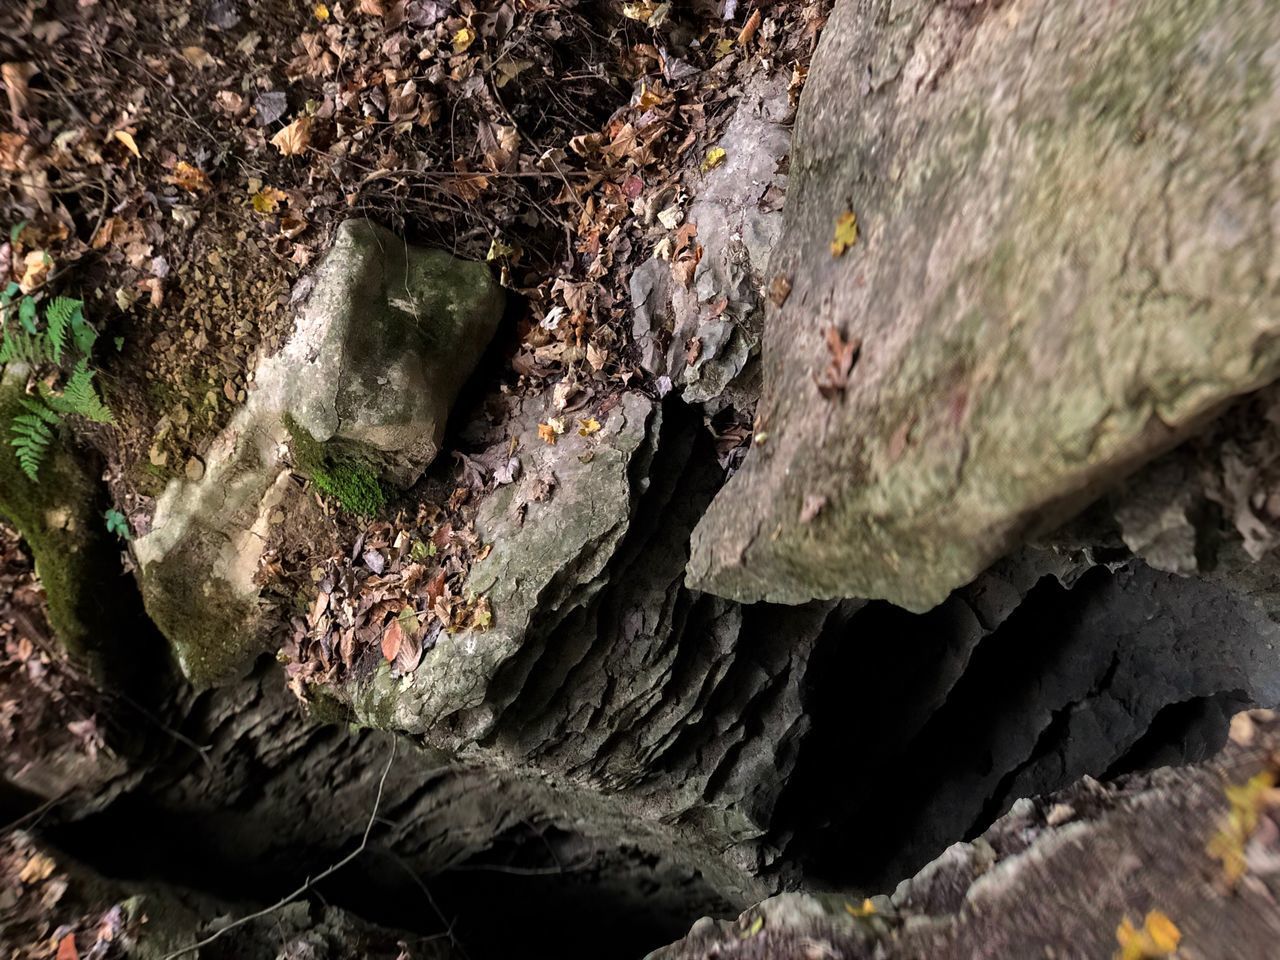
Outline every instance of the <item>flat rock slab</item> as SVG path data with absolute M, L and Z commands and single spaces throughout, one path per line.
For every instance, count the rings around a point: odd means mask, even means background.
M 1280 155 L 1280 24 L 1267 0 L 1224 2 L 1041 0 L 965 3 L 899 2 L 843 0 L 827 25 L 801 105 L 784 226 L 773 269 L 791 279 L 792 293 L 766 320 L 760 430 L 766 437 L 718 497 L 694 535 L 690 584 L 737 600 L 793 602 L 843 596 L 878 597 L 919 611 L 935 604 L 1031 533 L 1058 523 L 1115 481 L 1193 431 L 1229 400 L 1280 376 L 1279 268 L 1271 239 L 1278 215 L 1271 184 Z M 831 249 L 837 218 L 854 212 L 861 236 L 841 257 Z M 833 373 L 834 347 L 857 342 L 861 349 L 843 388 Z
M 206 454 L 204 471 L 193 479 L 172 481 L 158 501 L 151 532 L 135 543 L 146 610 L 173 645 L 185 674 L 196 684 L 220 682 L 247 665 L 269 643 L 259 606 L 258 567 L 266 545 L 271 514 L 290 508 L 289 497 L 299 495 L 289 478 L 301 459 L 298 443 L 306 443 L 312 460 L 329 450 L 403 486 L 414 482 L 438 452 L 450 408 L 494 334 L 503 313 L 504 296 L 484 264 L 458 260 L 446 252 L 415 247 L 366 220 L 351 220 L 340 225 L 334 244 L 319 267 L 291 337 L 279 353 L 259 364 L 248 399 Z

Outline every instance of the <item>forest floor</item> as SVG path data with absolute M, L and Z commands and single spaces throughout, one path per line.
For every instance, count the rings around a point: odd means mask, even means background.
M 762 75 L 787 77 L 794 107 L 828 6 L 821 0 L 718 0 L 690 4 L 523 0 L 364 0 L 327 4 L 268 0 L 31 2 L 0 11 L 0 58 L 7 101 L 0 115 L 0 280 L 43 302 L 56 294 L 79 298 L 99 335 L 93 362 L 115 425 L 74 424 L 78 440 L 99 453 L 112 500 L 135 537 L 148 533 L 156 497 L 173 478 L 200 478 L 206 449 L 250 389 L 255 362 L 283 344 L 305 279 L 343 218 L 365 215 L 414 240 L 490 263 L 514 304 L 477 385 L 464 400 L 466 416 L 499 425 L 517 399 L 555 389 L 556 422 L 589 429 L 626 388 L 664 393 L 639 367 L 632 342 L 628 282 L 633 266 L 660 255 L 686 285 L 702 253 L 694 225 L 682 222 L 695 177 L 724 161 L 717 139 L 745 83 Z M 495 431 L 455 430 L 429 477 L 370 523 L 344 515 L 317 493 L 310 514 L 290 517 L 264 570 L 287 618 L 305 614 L 326 572 L 374 552 L 396 564 L 407 542 L 441 555 L 419 589 L 449 625 L 486 615 L 461 597 L 460 584 L 479 546 L 469 532 L 475 493 L 492 481 L 493 466 L 475 456 Z M 292 658 L 307 679 L 344 667 L 329 651 L 299 650 L 297 628 Z M 750 411 L 730 411 L 720 427 L 726 445 L 749 438 Z

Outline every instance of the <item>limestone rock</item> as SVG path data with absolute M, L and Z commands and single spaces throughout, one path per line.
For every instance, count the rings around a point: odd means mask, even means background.
M 1239 714 L 1232 722 L 1232 743 L 1221 758 L 1193 767 L 1167 768 L 1104 785 L 1086 777 L 1056 796 L 1021 802 L 973 843 L 957 844 L 894 891 L 892 897 L 846 898 L 834 894 L 777 896 L 760 903 L 733 921 L 699 920 L 684 940 L 651 954 L 649 960 L 762 960 L 779 957 L 828 957 L 846 960 L 960 960 L 977 956 L 1034 957 L 1057 955 L 1100 957 L 1120 955 L 1117 929 L 1125 919 L 1142 929 L 1147 912 L 1158 908 L 1176 927 L 1187 955 L 1263 960 L 1273 955 L 1280 924 L 1274 898 L 1280 891 L 1280 826 L 1274 806 L 1264 807 L 1243 849 L 1248 877 L 1225 896 L 1222 866 L 1206 849 L 1225 822 L 1224 785 L 1241 785 L 1262 771 L 1274 776 L 1280 727 L 1272 711 Z
M 1051 528 L 1132 470 L 1188 435 L 1232 398 L 1275 380 L 1280 370 L 1280 263 L 1267 241 L 1275 213 L 1268 185 L 1280 140 L 1280 87 L 1275 86 L 1280 26 L 1266 0 L 1230 4 L 1133 0 L 1101 9 L 1086 0 L 950 4 L 844 1 L 834 11 L 814 61 L 798 120 L 784 230 L 772 270 L 791 277 L 792 293 L 766 322 L 761 427 L 768 435 L 717 499 L 694 535 L 691 584 L 736 599 L 793 602 L 825 597 L 882 597 L 916 610 L 929 608 L 1032 532 Z M 830 387 L 834 337 L 861 345 L 846 387 Z M 836 220 L 848 210 L 857 216 L 860 239 L 840 257 L 830 250 Z M 817 518 L 803 512 L 808 497 L 826 498 Z
M 264 646 L 256 576 L 272 515 L 297 493 L 289 478 L 294 467 L 326 487 L 320 465 L 336 461 L 346 472 L 329 489 L 358 509 L 378 503 L 378 474 L 403 485 L 415 481 L 437 453 L 451 404 L 498 327 L 504 298 L 483 264 L 458 261 L 446 252 L 416 248 L 365 220 L 343 222 L 318 272 L 291 337 L 279 353 L 260 364 L 246 402 L 208 451 L 200 476 L 172 481 L 158 501 L 151 532 L 136 542 L 144 599 L 148 612 L 174 647 L 184 671 L 197 684 L 221 680 L 249 662 Z

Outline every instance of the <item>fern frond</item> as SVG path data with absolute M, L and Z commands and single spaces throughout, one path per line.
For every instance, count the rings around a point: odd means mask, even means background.
M 55 393 L 47 387 L 41 386 L 42 395 L 49 407 L 57 413 L 79 415 L 98 423 L 114 423 L 114 417 L 111 411 L 102 400 L 92 380 L 96 372 L 89 368 L 87 359 L 83 358 L 78 361 L 61 393 Z
M 57 418 L 48 411 L 44 411 L 36 405 L 24 401 L 24 406 L 34 412 L 16 416 L 12 419 L 10 429 L 12 435 L 9 442 L 14 449 L 21 470 L 31 481 L 37 481 L 39 467 L 44 458 L 53 439 L 50 423 L 57 423 Z M 53 416 L 53 420 L 49 421 L 49 416 Z
M 36 366 L 49 362 L 52 356 L 45 350 L 45 345 L 41 338 L 18 329 L 5 329 L 0 340 L 0 364 L 18 362 Z
M 50 301 L 45 310 L 46 329 L 45 334 L 48 349 L 55 363 L 61 363 L 62 355 L 73 320 L 83 307 L 82 301 L 67 297 L 59 296 Z

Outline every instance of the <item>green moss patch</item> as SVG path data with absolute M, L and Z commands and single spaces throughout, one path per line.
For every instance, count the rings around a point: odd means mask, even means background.
M 286 414 L 284 422 L 291 439 L 291 450 L 295 465 L 305 475 L 325 494 L 334 498 L 346 510 L 354 514 L 365 516 L 376 515 L 385 508 L 387 501 L 386 491 L 374 468 L 367 462 L 354 455 L 336 449 L 317 440 L 291 417 Z

